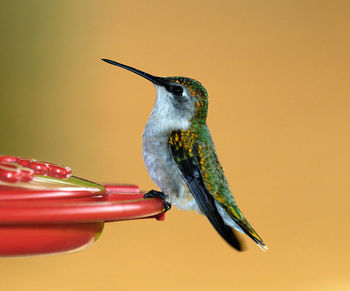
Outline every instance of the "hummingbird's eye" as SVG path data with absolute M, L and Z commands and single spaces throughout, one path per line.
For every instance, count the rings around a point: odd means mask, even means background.
M 176 85 L 170 87 L 170 92 L 177 96 L 182 96 L 183 90 L 184 89 L 180 86 Z

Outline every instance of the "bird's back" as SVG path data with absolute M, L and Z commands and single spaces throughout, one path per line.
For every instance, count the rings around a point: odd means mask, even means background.
M 231 192 L 222 167 L 219 161 L 212 138 L 209 130 L 207 126 L 205 124 L 193 127 L 182 135 L 185 140 L 194 135 L 195 137 L 195 143 L 197 143 L 198 152 L 196 153 L 197 157 L 201 170 L 204 183 L 207 188 L 217 201 L 221 201 L 226 204 L 234 206 L 236 205 L 235 201 Z

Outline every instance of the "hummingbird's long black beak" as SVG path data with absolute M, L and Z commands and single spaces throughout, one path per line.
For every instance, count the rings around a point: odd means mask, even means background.
M 110 64 L 123 68 L 139 75 L 149 80 L 156 85 L 163 85 L 164 81 L 163 82 L 163 78 L 154 76 L 142 71 L 137 69 L 120 63 L 107 59 L 101 59 L 104 61 Z

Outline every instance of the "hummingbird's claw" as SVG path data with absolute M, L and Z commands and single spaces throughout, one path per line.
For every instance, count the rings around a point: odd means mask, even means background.
M 153 190 L 151 190 L 142 197 L 146 199 L 149 198 L 158 198 L 162 199 L 165 209 L 165 211 L 167 211 L 171 209 L 171 204 L 166 201 L 167 195 L 159 191 Z

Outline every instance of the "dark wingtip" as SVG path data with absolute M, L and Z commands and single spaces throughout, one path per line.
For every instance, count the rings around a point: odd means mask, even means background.
M 235 249 L 241 252 L 245 250 L 244 246 L 242 245 L 240 241 L 237 240 L 237 243 L 234 247 Z
M 230 246 L 231 246 L 238 251 L 240 251 L 240 252 L 244 250 L 244 249 L 239 241 L 237 241 L 233 244 L 229 242 Z
M 214 223 L 213 222 L 211 219 L 209 219 L 212 223 L 214 227 L 226 242 L 234 248 L 239 251 L 244 251 L 245 249 L 243 245 L 238 238 L 233 229 L 223 223 L 218 224 Z

